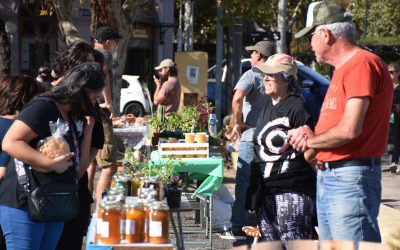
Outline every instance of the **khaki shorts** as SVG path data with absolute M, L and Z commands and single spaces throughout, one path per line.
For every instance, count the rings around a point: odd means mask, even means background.
M 102 121 L 104 133 L 104 143 L 103 148 L 99 150 L 96 156 L 97 165 L 102 168 L 108 167 L 112 165 L 116 166 L 117 160 L 117 153 L 115 145 L 115 141 L 113 132 L 112 123 L 111 119 L 102 117 Z

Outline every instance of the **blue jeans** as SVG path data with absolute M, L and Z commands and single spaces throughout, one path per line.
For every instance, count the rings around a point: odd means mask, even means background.
M 345 240 L 362 241 L 381 242 L 381 238 L 377 218 L 379 213 L 379 209 L 381 198 L 381 168 L 378 164 L 374 166 L 354 166 L 331 169 L 323 170 L 325 171 L 318 170 L 317 179 L 317 214 L 320 240 Z
M 64 223 L 63 222 L 55 223 L 41 223 L 32 221 L 29 217 L 28 210 L 26 209 L 20 209 L 4 206 L 0 206 L 0 221 L 6 241 L 7 249 L 10 250 L 51 250 L 56 248 L 59 239 L 61 235 Z
M 250 141 L 242 141 L 240 144 L 236 176 L 235 189 L 235 200 L 232 209 L 232 214 L 231 219 L 232 227 L 234 231 L 241 231 L 241 227 L 249 225 L 248 218 L 248 210 L 244 209 L 244 205 L 246 194 L 249 184 L 249 179 L 251 171 L 250 165 L 254 157 L 254 143 Z

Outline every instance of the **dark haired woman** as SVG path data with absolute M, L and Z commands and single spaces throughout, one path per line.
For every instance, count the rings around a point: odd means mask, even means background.
M 11 77 L 7 76 L 0 80 L 0 107 L 2 107 L 0 114 L 0 145 L 6 133 L 16 117 L 22 109 L 23 106 L 27 103 L 35 96 L 40 93 L 44 91 L 43 86 L 30 76 L 24 75 Z M 0 148 L 0 182 L 6 174 L 6 168 L 10 160 L 10 156 Z M 5 241 L 2 231 L 1 236 L 0 249 L 6 249 L 5 245 Z
M 284 54 L 276 54 L 269 57 L 264 64 L 252 68 L 261 72 L 266 93 L 269 98 L 261 113 L 254 133 L 255 157 L 251 166 L 250 186 L 247 192 L 245 205 L 247 209 L 257 212 L 259 229 L 261 234 L 260 241 L 281 241 L 287 249 L 288 240 L 301 239 L 311 239 L 312 227 L 312 220 L 314 212 L 316 185 L 315 181 L 316 175 L 305 159 L 303 153 L 295 151 L 288 143 L 287 133 L 290 129 L 299 127 L 306 124 L 312 126 L 311 117 L 305 108 L 304 100 L 298 95 L 298 89 L 296 84 L 297 72 L 297 66 L 294 58 Z
M 77 179 L 85 172 L 89 162 L 92 139 L 92 133 L 95 119 L 99 119 L 99 114 L 94 104 L 100 95 L 104 85 L 104 78 L 101 66 L 97 63 L 91 62 L 77 65 L 67 72 L 57 86 L 53 87 L 51 91 L 40 96 L 26 105 L 8 131 L 2 143 L 2 148 L 11 156 L 30 166 L 34 166 L 49 170 L 50 173 L 38 172 L 32 168 L 33 177 L 39 184 L 52 182 L 65 183 L 76 183 Z M 47 223 L 34 221 L 29 217 L 26 194 L 19 184 L 16 171 L 6 176 L 0 188 L 0 220 L 6 239 L 7 249 L 55 249 L 63 228 L 64 222 Z M 55 122 L 59 119 L 68 123 L 70 128 L 64 138 L 69 145 L 71 152 L 54 158 L 49 158 L 35 149 L 38 141 L 51 135 L 49 127 L 49 121 Z

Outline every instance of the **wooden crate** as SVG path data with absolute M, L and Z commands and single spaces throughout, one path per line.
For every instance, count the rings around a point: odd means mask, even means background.
M 209 143 L 160 143 L 159 148 L 160 156 L 163 158 L 173 157 L 178 158 L 208 158 L 209 156 Z

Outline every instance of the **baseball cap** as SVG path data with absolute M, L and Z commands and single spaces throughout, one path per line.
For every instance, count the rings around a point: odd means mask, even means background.
M 104 26 L 97 29 L 95 35 L 95 39 L 100 43 L 104 42 L 107 40 L 112 40 L 121 39 L 122 37 L 121 35 L 114 31 L 108 26 Z
M 295 34 L 295 38 L 300 38 L 306 35 L 314 30 L 314 28 L 320 25 L 341 22 L 351 21 L 352 19 L 350 15 L 345 15 L 346 11 L 344 7 L 339 4 L 334 0 L 325 0 L 323 1 L 315 2 L 310 4 L 308 9 L 307 16 L 306 27 L 301 30 Z
M 266 57 L 267 57 L 275 53 L 276 53 L 276 46 L 274 42 L 268 41 L 260 41 L 255 44 L 256 45 L 244 47 L 248 51 L 257 51 Z
M 155 70 L 159 70 L 165 67 L 170 67 L 175 66 L 175 62 L 174 64 L 173 60 L 169 59 L 165 59 L 162 61 L 161 62 L 159 66 L 155 67 Z
M 253 70 L 260 71 L 264 73 L 271 74 L 284 72 L 289 74 L 293 76 L 297 79 L 297 74 L 298 68 L 296 62 L 294 58 L 286 54 L 275 54 L 271 56 L 270 56 L 265 63 L 255 66 L 252 67 Z

